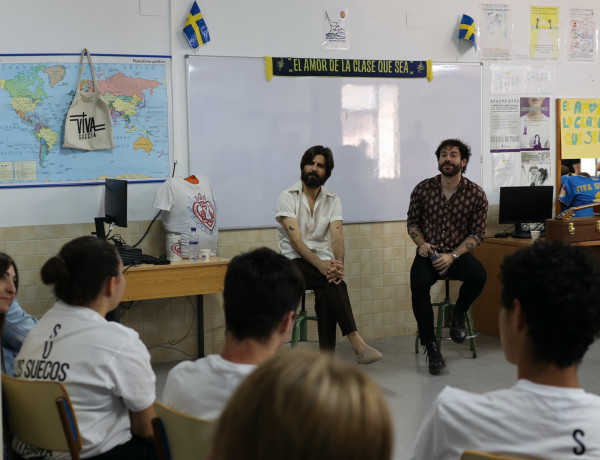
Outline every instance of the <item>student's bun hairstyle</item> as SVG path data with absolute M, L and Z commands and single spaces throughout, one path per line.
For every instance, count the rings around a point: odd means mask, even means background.
M 47 285 L 54 285 L 55 296 L 60 300 L 68 304 L 78 306 L 87 306 L 98 297 L 107 280 L 111 277 L 119 275 L 120 257 L 115 247 L 103 239 L 91 236 L 84 236 L 75 239 L 65 244 L 57 255 L 50 258 L 43 266 L 41 270 L 42 281 Z

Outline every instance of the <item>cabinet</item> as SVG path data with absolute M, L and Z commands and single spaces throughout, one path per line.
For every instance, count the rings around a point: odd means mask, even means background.
M 482 244 L 475 248 L 473 253 L 483 265 L 487 272 L 487 280 L 483 290 L 472 306 L 472 311 L 474 327 L 481 332 L 495 336 L 499 336 L 498 316 L 501 306 L 501 283 L 499 277 L 501 264 L 504 258 L 522 248 L 534 244 L 531 239 L 508 238 L 485 238 Z M 571 244 L 588 247 L 596 256 L 600 258 L 600 241 L 586 241 Z

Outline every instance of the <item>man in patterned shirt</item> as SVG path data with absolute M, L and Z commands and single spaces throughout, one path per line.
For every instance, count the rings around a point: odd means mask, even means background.
M 472 303 L 481 292 L 486 280 L 485 267 L 470 253 L 484 238 L 488 205 L 486 195 L 482 188 L 463 176 L 471 154 L 470 148 L 458 139 L 447 139 L 442 142 L 435 152 L 438 162 L 438 168 L 441 174 L 419 183 L 412 192 L 407 220 L 408 233 L 417 246 L 417 252 L 410 274 L 413 312 L 417 321 L 421 343 L 426 349 L 430 374 L 437 375 L 446 364 L 437 345 L 434 329 L 434 318 L 430 295 L 431 286 L 437 282 L 442 274 L 463 281 L 456 304 L 456 308 L 451 321 L 450 335 L 453 341 L 461 344 L 466 338 L 465 314 Z M 436 253 L 440 254 L 436 261 L 429 260 Z

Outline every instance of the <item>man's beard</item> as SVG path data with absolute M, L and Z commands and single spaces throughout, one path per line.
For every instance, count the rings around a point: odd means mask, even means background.
M 318 188 L 325 183 L 326 179 L 320 177 L 316 172 L 307 172 L 309 173 L 302 172 L 301 179 L 305 186 L 309 188 L 314 189 Z
M 457 175 L 458 173 L 462 171 L 462 167 L 459 163 L 459 165 L 453 165 L 450 163 L 443 163 L 445 164 L 440 164 L 438 165 L 438 169 L 441 173 L 443 175 L 446 177 L 453 177 Z M 449 171 L 445 171 L 444 168 L 445 165 L 449 165 L 453 166 L 453 169 Z

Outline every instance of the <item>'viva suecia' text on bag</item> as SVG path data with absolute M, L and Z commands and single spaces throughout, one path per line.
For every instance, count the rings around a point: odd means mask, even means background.
M 90 151 L 114 148 L 114 144 L 111 121 L 108 106 L 99 94 L 94 69 L 89 51 L 85 48 L 81 54 L 80 65 L 76 93 L 66 116 L 63 147 Z M 94 85 L 94 91 L 88 92 L 83 92 L 80 86 L 84 55 L 87 54 Z

